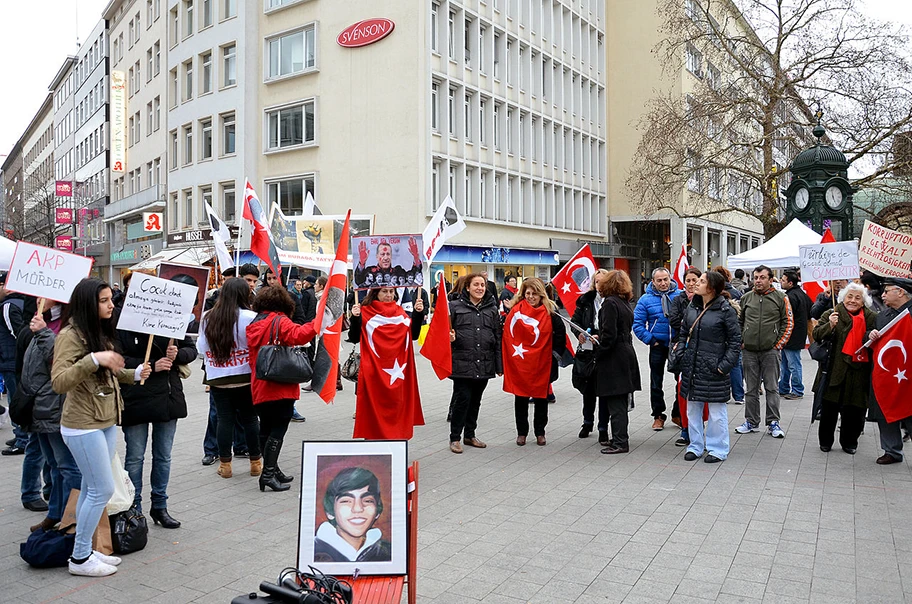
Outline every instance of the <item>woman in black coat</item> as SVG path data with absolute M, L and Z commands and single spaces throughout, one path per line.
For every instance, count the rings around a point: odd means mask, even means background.
M 590 363 L 594 355 L 595 342 L 591 336 L 598 334 L 598 314 L 602 304 L 602 298 L 597 289 L 598 282 L 609 274 L 607 269 L 599 269 L 593 277 L 591 290 L 579 296 L 571 322 L 586 331 L 577 335 L 579 345 L 574 361 L 573 385 L 583 394 L 583 421 L 578 438 L 587 438 L 593 429 L 597 396 L 595 391 L 596 383 L 594 372 L 586 377 L 587 370 L 591 368 Z M 606 405 L 600 402 L 598 406 L 598 443 L 603 446 L 609 446 L 608 428 L 609 414 Z
M 631 393 L 641 389 L 639 367 L 632 341 L 633 311 L 630 306 L 632 295 L 632 284 L 626 272 L 619 270 L 612 270 L 598 283 L 597 290 L 603 299 L 598 318 L 599 324 L 596 350 L 595 393 L 600 399 L 600 405 L 605 405 L 610 415 L 611 439 L 608 446 L 601 450 L 603 454 L 629 453 L 628 434 L 628 398 Z
M 671 364 L 681 371 L 681 395 L 687 402 L 688 429 L 690 441 L 684 460 L 694 461 L 708 451 L 705 462 L 714 463 L 725 460 L 729 452 L 727 406 L 731 393 L 730 371 L 737 365 L 741 347 L 741 333 L 737 313 L 728 301 L 724 277 L 717 272 L 703 272 L 696 287 L 695 294 L 685 313 L 671 357 Z M 704 433 L 703 416 L 704 403 L 709 409 L 709 416 Z
M 502 326 L 496 298 L 487 291 L 487 280 L 482 274 L 469 274 L 465 279 L 466 289 L 450 302 L 452 365 L 452 372 L 450 378 L 453 382 L 452 408 L 450 426 L 450 450 L 454 453 L 463 453 L 461 438 L 465 445 L 484 449 L 487 445 L 478 439 L 475 434 L 481 398 L 489 379 L 502 374 L 501 339 Z
M 154 522 L 166 528 L 178 528 L 181 523 L 169 515 L 167 508 L 167 488 L 170 476 L 172 447 L 178 419 L 187 417 L 187 408 L 179 366 L 192 364 L 197 358 L 196 346 L 189 337 L 177 342 L 155 335 L 149 357 L 152 373 L 144 384 L 123 385 L 121 389 L 124 402 L 122 421 L 126 450 L 124 465 L 135 487 L 134 507 L 141 511 L 144 460 L 150 428 L 152 433 L 151 503 L 150 516 Z M 149 335 L 119 330 L 117 334 L 127 369 L 143 365 Z

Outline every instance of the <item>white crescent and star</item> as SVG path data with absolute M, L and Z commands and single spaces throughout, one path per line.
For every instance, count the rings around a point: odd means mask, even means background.
M 407 366 L 407 363 L 400 365 L 397 358 L 395 359 L 393 367 L 388 369 L 384 368 L 383 367 L 383 371 L 390 375 L 390 386 L 392 386 L 396 380 L 400 379 L 405 380 L 404 371 Z
M 367 321 L 365 327 L 368 343 L 375 356 L 379 357 L 376 350 L 373 339 L 374 330 L 379 327 L 387 325 L 401 325 L 410 326 L 410 320 L 407 316 L 398 315 L 391 317 L 378 314 Z M 382 368 L 383 371 L 390 375 L 390 387 L 394 384 L 396 380 L 401 379 L 405 380 L 404 371 L 407 366 L 407 362 L 401 365 L 395 357 L 393 368 Z M 406 338 L 404 344 L 404 350 L 407 351 L 409 342 L 411 335 L 407 329 Z
M 907 352 L 903 343 L 901 340 L 891 339 L 879 352 L 877 358 L 877 362 L 881 369 L 889 373 L 891 371 L 884 366 L 882 359 L 886 351 L 892 348 L 897 348 L 902 352 L 903 360 L 903 366 L 905 366 L 907 359 Z M 901 370 L 897 367 L 897 372 L 894 376 L 897 380 L 898 384 L 905 380 L 909 380 L 906 376 L 906 370 Z
M 512 356 L 519 356 L 520 358 L 524 359 L 524 353 L 528 351 L 528 350 L 523 348 L 522 344 L 521 343 L 518 345 L 512 345 L 514 349 L 514 352 Z
M 529 326 L 533 329 L 534 337 L 532 344 L 534 346 L 537 342 L 540 336 L 539 323 L 537 319 L 528 316 L 517 310 L 513 315 L 509 327 L 511 336 L 514 336 L 514 327 L 518 320 Z

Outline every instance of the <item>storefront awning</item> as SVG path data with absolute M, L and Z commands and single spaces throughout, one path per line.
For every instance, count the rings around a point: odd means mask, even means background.
M 170 262 L 197 266 L 201 266 L 212 259 L 213 255 L 211 248 L 205 248 L 194 247 L 190 248 L 167 248 L 162 250 L 156 254 L 130 267 L 130 271 L 155 271 L 162 262 Z

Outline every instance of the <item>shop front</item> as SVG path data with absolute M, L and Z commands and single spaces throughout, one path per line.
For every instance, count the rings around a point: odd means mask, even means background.
M 451 285 L 460 277 L 473 273 L 487 273 L 489 280 L 494 281 L 500 290 L 507 276 L 516 276 L 519 281 L 525 278 L 538 277 L 548 282 L 552 274 L 552 267 L 558 266 L 558 253 L 554 250 L 544 250 L 519 248 L 452 245 L 444 245 L 435 257 L 430 269 L 432 284 L 436 284 L 439 274 Z

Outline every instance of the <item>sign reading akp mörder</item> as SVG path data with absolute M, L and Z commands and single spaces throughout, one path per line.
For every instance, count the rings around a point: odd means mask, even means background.
M 189 323 L 194 318 L 192 310 L 197 300 L 197 287 L 156 277 L 134 271 L 120 316 L 117 328 L 129 331 L 172 338 L 179 340 L 185 337 Z
M 858 249 L 855 241 L 826 243 L 799 246 L 800 267 L 802 281 L 823 281 L 858 278 L 859 274 Z
M 74 288 L 82 279 L 89 276 L 94 260 L 90 258 L 25 242 L 18 241 L 14 252 L 5 287 L 12 291 L 49 299 L 68 304 Z

